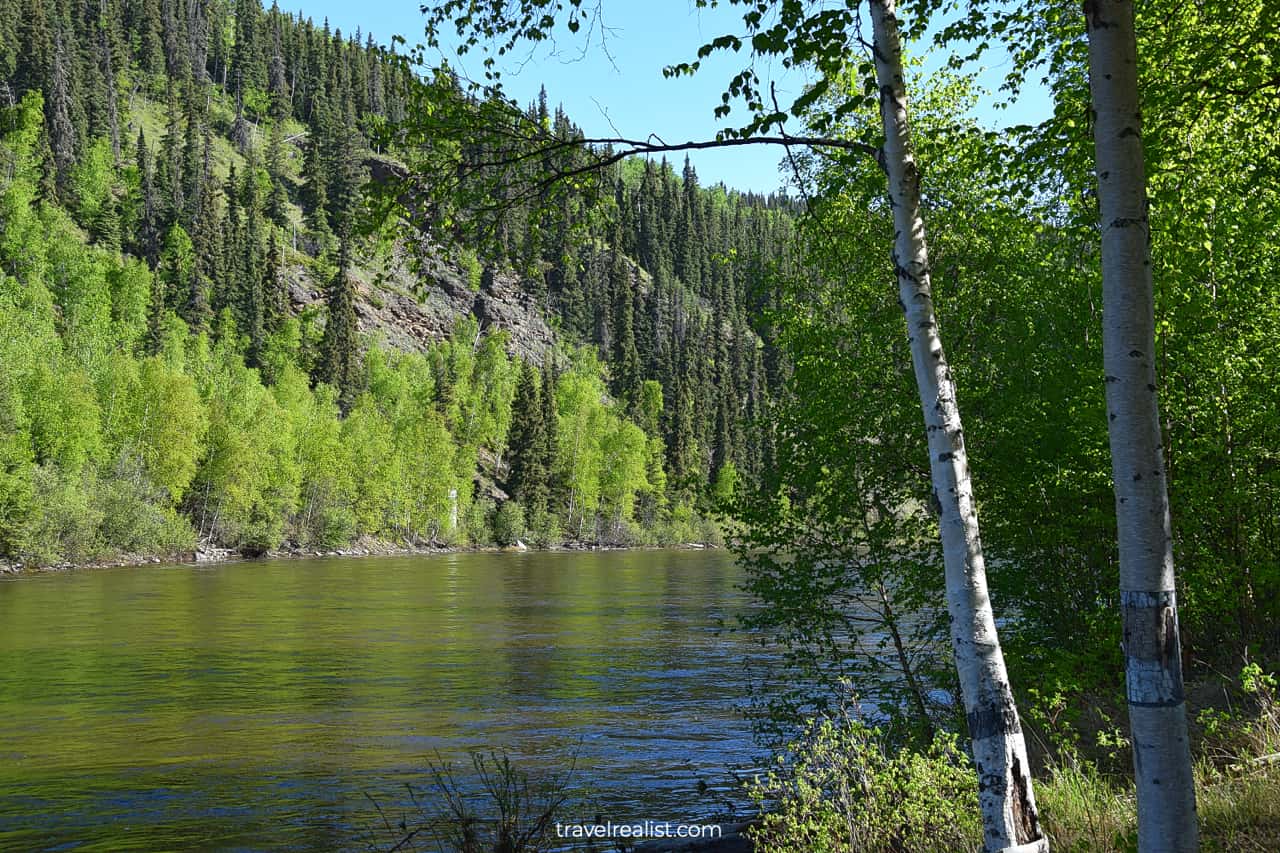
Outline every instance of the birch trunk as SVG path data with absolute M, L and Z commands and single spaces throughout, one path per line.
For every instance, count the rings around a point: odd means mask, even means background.
M 887 174 L 896 235 L 893 256 L 901 303 L 905 313 L 915 375 L 928 436 L 932 482 L 937 500 L 953 646 L 979 784 L 985 850 L 1012 853 L 1048 852 L 1048 843 L 1040 829 L 1024 741 L 999 642 L 988 595 L 978 520 L 969 473 L 955 388 L 943 349 L 934 312 L 924 223 L 920 207 L 920 176 L 911 145 L 899 31 L 894 0 L 874 0 L 870 3 L 874 37 L 874 55 L 885 137 L 883 165 Z
M 1156 391 L 1153 294 L 1149 227 L 1137 78 L 1137 53 L 1132 0 L 1087 0 L 1084 6 L 1088 33 L 1090 88 L 1096 118 L 1094 129 L 1101 223 L 1105 383 L 1118 531 L 1123 639 L 1128 703 L 1136 774 L 1139 848 L 1144 853 L 1179 853 L 1198 849 L 1198 832 L 1182 679 L 1170 523 Z

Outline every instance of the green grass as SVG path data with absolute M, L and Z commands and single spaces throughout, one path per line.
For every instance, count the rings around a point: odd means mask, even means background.
M 1059 770 L 1035 787 L 1042 823 L 1054 851 L 1089 853 L 1123 853 L 1136 850 L 1136 813 L 1132 783 L 1105 778 L 1089 765 Z M 1203 851 L 1280 851 L 1280 767 L 1274 764 L 1236 772 L 1223 772 L 1202 764 L 1197 771 L 1197 796 Z

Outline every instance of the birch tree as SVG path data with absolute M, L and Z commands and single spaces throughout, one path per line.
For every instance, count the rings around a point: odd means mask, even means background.
M 714 141 L 673 145 L 623 139 L 577 140 L 577 144 L 609 145 L 608 151 L 593 165 L 597 169 L 630 155 L 730 145 L 765 143 L 853 148 L 875 156 L 886 173 L 895 226 L 893 262 L 910 338 L 914 371 L 928 438 L 931 476 L 939 520 L 953 646 L 978 777 L 985 847 L 988 851 L 1048 851 L 1048 844 L 1040 829 L 1025 746 L 989 600 L 979 526 L 954 381 L 946 360 L 933 307 L 925 227 L 920 204 L 920 174 L 912 151 L 896 4 L 891 0 L 871 0 L 873 70 L 884 131 L 883 145 L 787 135 L 783 126 L 789 116 L 805 116 L 820 134 L 860 104 L 852 98 L 824 120 L 809 110 L 846 71 L 849 46 L 861 42 L 861 3 L 850 3 L 837 10 L 801 3 L 766 4 L 734 0 L 746 7 L 743 17 L 746 34 L 720 36 L 698 49 L 698 61 L 668 67 L 669 77 L 695 73 L 702 59 L 719 50 L 737 51 L 748 43 L 750 60 L 782 55 L 784 64 L 809 64 L 818 74 L 818 80 L 784 110 L 772 92 L 766 94 L 751 63 L 731 80 L 716 116 L 728 116 L 732 98 L 742 99 L 752 116 L 744 127 L 722 131 Z M 551 37 L 557 11 L 567 15 L 567 29 L 576 32 L 599 13 L 574 0 L 564 6 L 552 0 L 526 0 L 493 8 L 465 0 L 446 0 L 424 10 L 432 42 L 445 24 L 454 24 L 464 51 L 478 45 L 504 56 L 523 38 L 536 42 Z M 500 92 L 500 72 L 491 56 L 485 62 L 489 98 Z M 765 13 L 773 14 L 772 26 L 765 26 Z
M 1103 344 L 1106 396 L 1118 532 L 1123 644 L 1138 805 L 1140 851 L 1193 851 L 1198 849 L 1198 829 L 1183 687 L 1169 506 L 1166 486 L 1155 369 L 1154 310 L 1147 194 L 1138 89 L 1134 10 L 1132 0 L 1089 0 L 1084 4 L 1089 44 L 1089 79 L 1093 107 L 1103 280 Z
M 898 23 L 894 0 L 872 0 L 873 52 L 884 134 L 882 164 L 887 176 L 895 228 L 893 263 L 907 326 L 915 378 L 928 437 L 931 475 L 943 549 L 952 642 L 979 784 L 986 850 L 1049 850 L 1040 828 L 1025 746 L 988 595 L 984 558 L 955 385 L 946 359 L 934 310 L 925 225 L 921 210 L 920 175 L 912 147 Z

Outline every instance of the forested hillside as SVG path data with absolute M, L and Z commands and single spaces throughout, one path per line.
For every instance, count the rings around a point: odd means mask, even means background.
M 279 547 L 337 548 L 364 537 L 413 545 L 568 541 L 630 543 L 715 539 L 707 507 L 771 465 L 771 436 L 756 426 L 782 370 L 759 318 L 771 276 L 786 269 L 793 203 L 699 186 L 694 169 L 647 161 L 616 165 L 579 190 L 558 195 L 555 216 L 522 199 L 499 199 L 491 215 L 459 197 L 455 213 L 492 222 L 491 239 L 411 245 L 370 213 L 369 188 L 399 168 L 395 126 L 431 94 L 394 50 L 249 0 L 1 0 L 0 5 L 0 159 L 0 557 L 31 564 L 189 551 L 202 542 L 256 553 Z M 543 96 L 527 116 L 559 139 L 573 139 L 577 128 Z

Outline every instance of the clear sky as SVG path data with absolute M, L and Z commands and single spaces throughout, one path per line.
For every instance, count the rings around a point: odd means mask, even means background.
M 643 138 L 652 133 L 669 143 L 712 138 L 718 129 L 743 123 L 745 115 L 738 109 L 723 123 L 712 115 L 725 83 L 740 67 L 743 55 L 715 55 L 694 76 L 667 80 L 661 75 L 664 65 L 695 59 L 697 47 L 720 34 L 741 32 L 741 12 L 732 7 L 698 11 L 691 0 L 605 0 L 603 5 L 606 53 L 600 46 L 599 29 L 592 32 L 587 50 L 586 26 L 576 37 L 563 30 L 556 47 L 516 54 L 519 61 L 507 65 L 502 79 L 508 94 L 525 104 L 533 101 L 541 84 L 546 86 L 551 105 L 561 104 L 587 135 Z M 355 2 L 332 0 L 292 0 L 290 4 L 318 22 L 327 16 L 331 25 L 349 35 L 358 27 L 385 45 L 394 34 L 402 34 L 411 45 L 422 41 L 423 17 L 415 0 Z M 704 185 L 722 182 L 733 188 L 769 193 L 783 183 L 778 167 L 782 151 L 775 146 L 750 146 L 726 150 L 694 152 L 693 162 Z M 1036 122 L 1051 114 L 1048 96 L 1042 88 L 1028 84 L 1021 99 L 1009 109 L 997 110 L 993 105 L 1002 98 L 992 93 L 984 97 L 978 111 L 979 120 L 991 127 Z M 780 68 L 760 70 L 762 79 L 776 78 L 779 100 L 787 103 L 797 95 L 802 81 L 796 74 L 785 75 Z M 994 92 L 1004 74 L 998 54 L 985 60 L 995 66 L 979 75 L 979 83 Z M 480 54 L 449 58 L 450 63 L 472 78 L 481 78 Z

